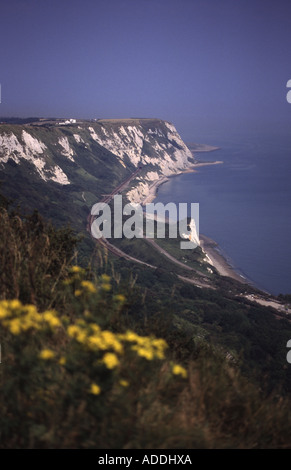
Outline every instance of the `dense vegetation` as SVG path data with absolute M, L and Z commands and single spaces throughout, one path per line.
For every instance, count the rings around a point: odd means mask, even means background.
M 229 286 L 223 290 L 201 289 L 183 282 L 161 266 L 155 270 L 115 259 L 96 249 L 88 259 L 89 240 L 81 242 L 69 228 L 55 228 L 43 220 L 37 213 L 24 217 L 18 213 L 9 211 L 7 201 L 1 197 L 0 282 L 0 334 L 2 350 L 2 362 L 0 368 L 0 448 L 169 448 L 173 449 L 206 448 L 290 448 L 291 411 L 286 392 L 290 392 L 290 370 L 286 361 L 286 341 L 291 338 L 291 325 L 286 319 L 276 319 L 272 310 L 254 306 L 246 300 L 230 296 Z

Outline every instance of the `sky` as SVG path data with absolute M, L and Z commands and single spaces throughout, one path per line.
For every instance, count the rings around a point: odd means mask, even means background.
M 91 118 L 155 117 L 173 122 L 183 137 L 188 139 L 210 128 L 214 130 L 249 127 L 255 129 L 273 127 L 290 129 L 291 123 L 291 105 L 286 101 L 287 82 L 291 77 L 291 0 L 45 0 L 0 0 L 0 73 L 1 93 L 0 116 Z

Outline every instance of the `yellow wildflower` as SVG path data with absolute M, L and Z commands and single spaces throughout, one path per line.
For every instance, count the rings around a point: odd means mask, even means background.
M 96 288 L 92 282 L 88 281 L 82 281 L 81 283 L 82 287 L 86 289 L 88 292 L 92 293 L 96 293 Z
M 22 306 L 20 301 L 16 299 L 12 300 L 11 299 L 9 307 L 14 310 L 17 309 L 21 308 Z
M 141 357 L 143 357 L 147 359 L 148 360 L 153 360 L 154 356 L 153 352 L 150 348 L 146 348 L 134 346 L 132 349 L 137 351 L 137 354 Z
M 99 395 L 101 393 L 101 389 L 96 383 L 92 383 L 90 387 L 90 393 L 95 395 Z
M 46 311 L 48 312 L 44 312 L 43 317 L 44 319 L 52 328 L 61 326 L 61 323 L 59 319 L 57 318 L 56 313 L 55 311 Z
M 174 375 L 180 375 L 184 378 L 187 378 L 187 373 L 186 369 L 181 366 L 177 364 L 176 364 L 174 365 L 173 366 L 172 371 Z
M 40 352 L 39 356 L 41 359 L 48 360 L 54 358 L 55 354 L 52 350 L 48 349 L 44 349 Z
M 77 333 L 76 337 L 77 341 L 81 343 L 85 343 L 87 340 L 87 336 L 86 331 L 85 331 L 81 329 L 79 329 L 79 331 Z
M 71 272 L 75 273 L 79 273 L 82 272 L 82 268 L 79 268 L 81 267 L 74 265 L 76 266 L 72 266 L 71 268 Z
M 119 361 L 117 356 L 113 353 L 106 353 L 103 358 L 103 362 L 106 366 L 108 369 L 112 369 L 119 365 Z
M 76 325 L 71 325 L 67 328 L 67 332 L 69 336 L 75 338 L 78 342 L 83 343 L 85 343 L 87 340 L 87 334 L 85 330 L 80 327 Z
M 21 331 L 21 321 L 20 323 L 19 319 L 14 319 L 10 321 L 9 326 L 10 332 L 15 335 L 18 335 Z
M 81 331 L 80 331 L 76 338 L 78 342 L 82 343 L 86 343 L 87 341 L 87 333 L 83 330 Z
M 81 296 L 82 292 L 80 289 L 76 289 L 78 290 L 75 290 L 74 294 L 76 297 Z
M 67 329 L 67 331 L 68 335 L 72 337 L 76 337 L 77 332 L 78 334 L 79 328 L 79 327 L 75 325 L 70 325 Z
M 20 326 L 23 331 L 26 331 L 31 328 L 35 328 L 35 329 L 39 328 L 39 325 L 31 318 L 27 315 L 24 317 L 23 317 L 19 320 L 20 322 Z
M 63 355 L 59 360 L 59 364 L 61 365 L 65 365 L 66 363 L 66 359 Z
M 106 350 L 107 348 L 107 346 L 104 340 L 98 335 L 93 335 L 88 337 L 88 344 L 90 348 L 91 349 L 95 350 L 97 349 Z
M 105 274 L 101 275 L 101 278 L 103 282 L 108 283 L 109 283 L 111 279 L 110 276 L 109 276 Z
M 98 324 L 94 323 L 91 323 L 90 326 L 93 332 L 96 333 L 100 333 L 101 330 Z
M 112 343 L 111 347 L 112 345 L 112 347 L 117 353 L 122 354 L 123 352 L 123 347 L 121 343 L 117 340 L 116 340 Z
M 162 339 L 154 339 L 152 343 L 154 347 L 155 346 L 158 349 L 164 350 L 165 349 L 168 347 L 167 342 Z
M 105 331 L 102 331 L 101 335 L 105 342 L 108 348 L 112 348 L 113 349 L 117 352 L 121 353 L 123 350 L 122 345 L 117 339 L 115 335 L 111 332 L 107 330 L 103 330 Z
M 126 380 L 123 379 L 119 381 L 119 384 L 123 387 L 128 387 L 129 386 L 129 382 Z
M 26 305 L 25 308 L 27 312 L 27 314 L 32 315 L 30 316 L 34 316 L 34 317 L 39 319 L 39 315 L 35 306 L 33 305 Z
M 131 331 L 127 331 L 125 335 L 120 335 L 121 337 L 127 341 L 132 342 L 136 342 L 138 339 L 139 338 L 138 335 Z

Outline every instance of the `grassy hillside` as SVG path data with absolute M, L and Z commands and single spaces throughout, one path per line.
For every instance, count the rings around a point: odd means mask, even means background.
M 0 369 L 0 448 L 139 448 L 143 449 L 238 448 L 290 448 L 290 402 L 283 392 L 291 389 L 283 349 L 291 333 L 290 323 L 275 318 L 267 309 L 256 308 L 245 302 L 239 304 L 217 292 L 186 285 L 165 269 L 153 270 L 111 259 L 97 250 L 88 264 L 79 267 L 78 241 L 70 229 L 54 229 L 36 213 L 29 217 L 7 212 L 6 201 L 2 197 L 0 214 L 2 231 L 0 245 L 0 332 L 2 351 L 2 363 Z

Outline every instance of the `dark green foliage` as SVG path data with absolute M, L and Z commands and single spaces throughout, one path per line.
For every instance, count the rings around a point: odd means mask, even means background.
M 31 216 L 22 217 L 17 213 L 8 213 L 6 209 L 0 209 L 1 236 L 0 241 L 0 298 L 5 299 L 17 298 L 25 303 L 34 303 L 40 308 L 46 308 L 55 304 L 55 288 L 56 282 L 60 282 L 66 276 L 68 265 L 72 262 L 76 245 L 78 240 L 69 228 L 56 229 L 44 221 L 36 210 Z
M 96 282 L 105 271 L 111 278 L 111 291 L 104 290 L 92 297 L 76 297 L 74 293 L 78 287 L 78 279 L 68 285 L 63 285 L 74 259 L 77 240 L 70 229 L 57 229 L 43 221 L 37 212 L 25 218 L 1 208 L 1 299 L 18 298 L 24 303 L 35 303 L 40 311 L 54 307 L 65 322 L 85 318 L 84 313 L 90 314 L 90 320 L 117 334 L 131 329 L 142 336 L 154 336 L 166 339 L 169 346 L 167 358 L 160 366 L 153 362 L 138 362 L 131 356 L 125 355 L 119 372 L 130 382 L 130 386 L 123 391 L 118 384 L 118 376 L 100 371 L 92 356 L 91 361 L 82 349 L 69 343 L 62 329 L 54 337 L 47 332 L 23 337 L 8 335 L 0 331 L 6 357 L 0 369 L 1 406 L 0 447 L 5 448 L 168 448 L 172 449 L 205 448 L 263 448 L 290 447 L 290 431 L 291 421 L 289 400 L 283 397 L 282 392 L 290 391 L 291 374 L 286 362 L 285 353 L 286 339 L 291 337 L 291 328 L 288 320 L 277 320 L 272 311 L 225 297 L 218 291 L 197 288 L 181 281 L 172 273 L 161 267 L 155 270 L 118 259 L 113 261 L 96 249 L 90 263 L 83 272 L 87 279 Z M 67 356 L 67 362 L 64 368 L 52 362 L 43 367 L 38 358 L 38 350 L 44 345 Z M 188 380 L 170 376 L 171 364 L 178 361 L 188 369 Z M 84 387 L 89 387 L 97 373 L 103 392 L 97 396 L 84 393 Z M 122 294 L 127 299 L 121 308 L 116 308 L 115 294 Z M 91 248 L 89 243 L 84 245 L 84 260 Z

